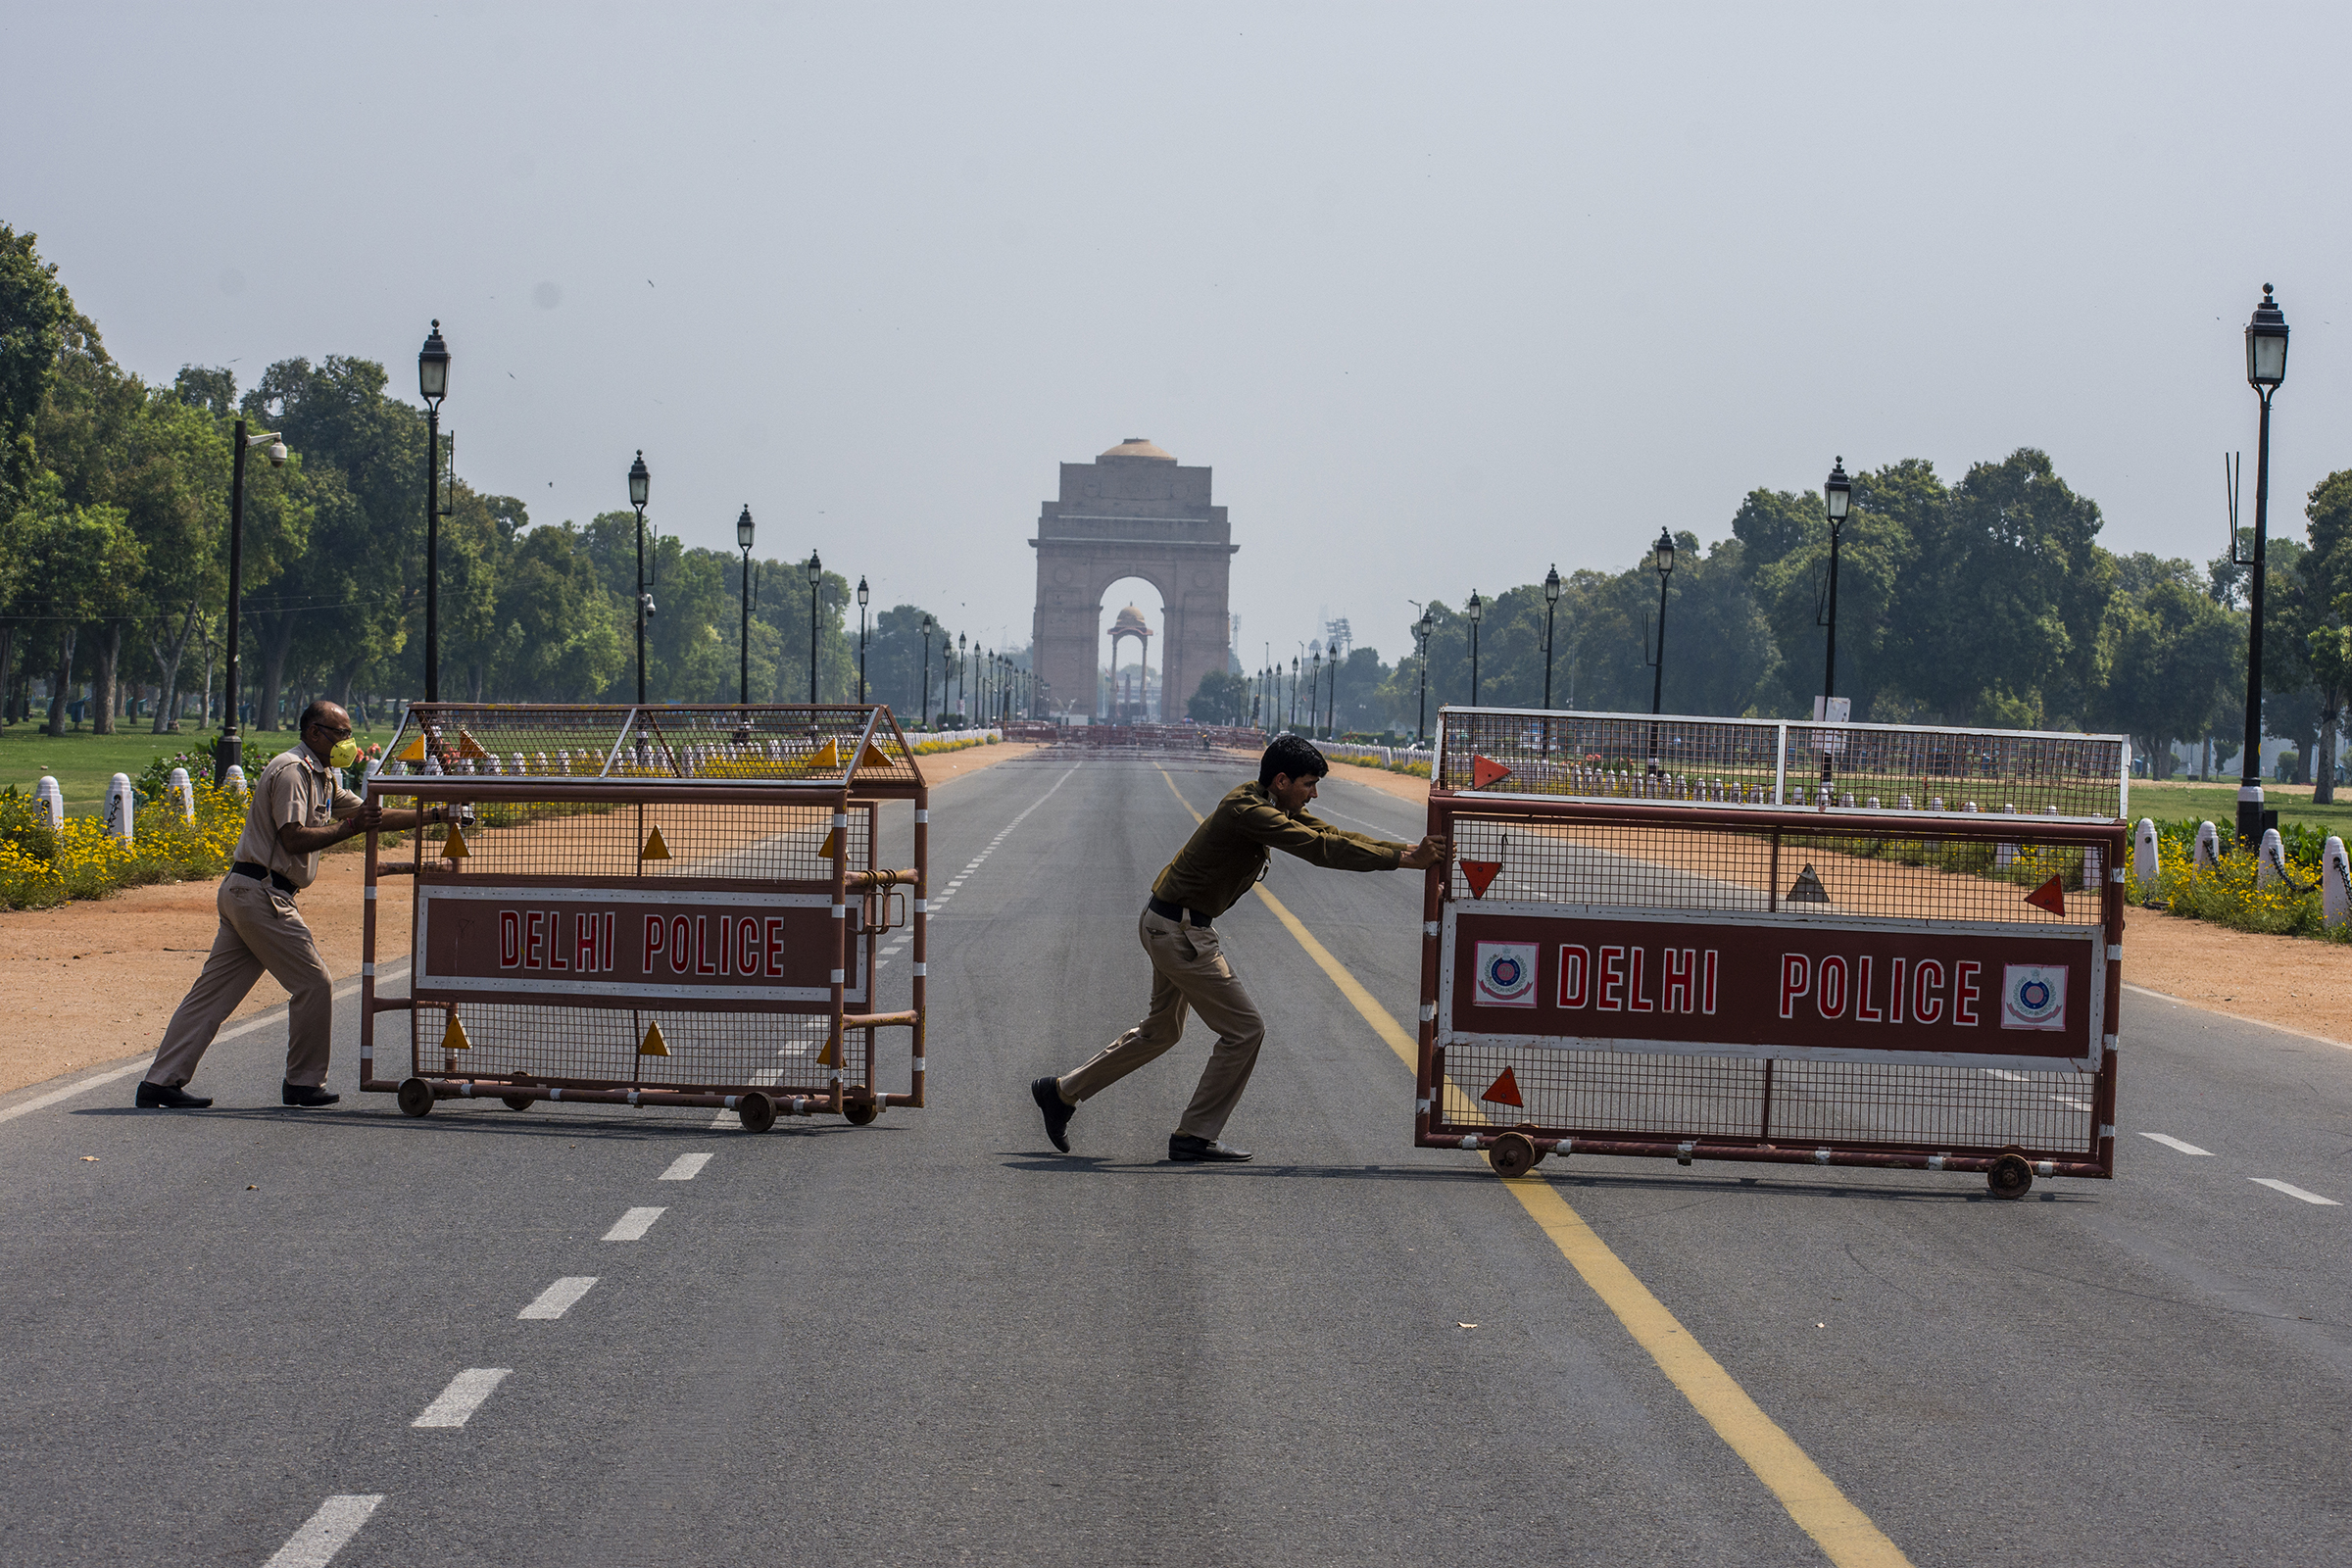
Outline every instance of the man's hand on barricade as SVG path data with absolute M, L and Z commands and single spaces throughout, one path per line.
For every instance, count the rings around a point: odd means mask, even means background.
M 1448 858 L 1450 847 L 1448 841 L 1443 836 L 1429 835 L 1399 857 L 1399 868 L 1412 869 L 1425 869 L 1442 863 Z

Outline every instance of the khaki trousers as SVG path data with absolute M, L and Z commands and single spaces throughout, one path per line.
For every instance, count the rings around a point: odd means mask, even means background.
M 1224 956 L 1216 931 L 1162 917 L 1147 908 L 1139 920 L 1139 937 L 1154 975 L 1147 1017 L 1118 1037 L 1088 1062 L 1058 1081 L 1065 1099 L 1081 1102 L 1168 1051 L 1182 1039 L 1189 1011 L 1197 1011 L 1219 1037 L 1177 1131 L 1215 1141 L 1244 1093 L 1264 1038 L 1264 1022 Z
M 220 926 L 201 973 L 173 1014 L 146 1081 L 177 1088 L 189 1082 L 220 1027 L 266 971 L 290 993 L 285 1082 L 304 1087 L 321 1086 L 326 1078 L 331 1045 L 332 978 L 318 951 L 314 936 L 296 909 L 294 900 L 270 883 L 232 872 L 222 879 L 217 898 Z

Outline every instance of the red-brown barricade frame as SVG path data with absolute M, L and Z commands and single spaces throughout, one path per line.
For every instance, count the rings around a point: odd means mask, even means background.
M 492 1098 L 517 1109 L 539 1100 L 736 1110 L 748 1131 L 765 1131 L 779 1114 L 842 1114 L 856 1124 L 869 1123 L 887 1106 L 921 1108 L 927 1104 L 928 786 L 913 753 L 884 705 L 652 705 L 617 708 L 417 704 L 399 733 L 424 735 L 445 758 L 457 755 L 440 737 L 464 735 L 466 716 L 478 725 L 545 718 L 576 724 L 607 720 L 624 737 L 647 721 L 703 722 L 765 737 L 817 718 L 855 740 L 836 775 L 818 780 L 756 777 L 757 757 L 731 776 L 699 777 L 666 741 L 653 748 L 679 776 L 545 776 L 469 772 L 372 774 L 365 786 L 370 803 L 413 799 L 418 804 L 526 804 L 776 806 L 831 808 L 830 876 L 809 884 L 730 879 L 746 888 L 829 895 L 833 947 L 827 1005 L 755 1009 L 825 1018 L 835 1066 L 823 1084 L 645 1083 L 516 1071 L 501 1074 L 426 1073 L 414 1023 L 408 1072 L 401 1077 L 377 1074 L 375 1016 L 453 1004 L 437 1001 L 377 997 L 377 891 L 381 875 L 406 874 L 418 879 L 410 936 L 413 978 L 423 934 L 427 886 L 465 883 L 464 861 L 446 858 L 438 871 L 426 859 L 425 841 L 438 827 L 414 832 L 408 863 L 386 863 L 375 832 L 366 835 L 361 1010 L 361 1091 L 396 1093 L 406 1113 L 421 1117 L 441 1099 Z M 878 942 L 863 942 L 863 1013 L 847 1010 L 853 937 L 888 930 L 887 902 L 900 887 L 908 892 L 912 995 L 907 1009 L 878 1011 Z M 895 869 L 878 865 L 879 805 L 895 799 L 913 806 L 913 865 Z M 911 1031 L 911 1092 L 886 1094 L 874 1083 L 876 1032 L 888 1027 Z M 865 867 L 851 867 L 848 813 L 858 808 L 866 814 Z M 850 1032 L 862 1032 L 867 1082 L 852 1080 Z M 628 1010 L 669 1011 L 675 1001 L 647 997 Z M 550 887 L 557 878 L 500 879 Z
M 1449 1081 L 1446 1058 L 1453 1019 L 1440 1014 L 1448 998 L 1448 909 L 1469 907 L 1455 899 L 1453 864 L 1434 866 L 1425 877 L 1415 1143 L 1420 1147 L 1482 1150 L 1504 1175 L 1521 1172 L 1547 1154 L 1589 1153 L 1700 1159 L 1985 1172 L 1997 1196 L 2020 1197 L 2034 1175 L 2113 1178 L 2125 874 L 2131 833 L 2127 823 L 1983 814 L 1852 813 L 1751 806 L 1714 807 L 1683 801 L 1549 799 L 1439 788 L 1430 793 L 1427 831 L 1459 843 L 1458 824 L 1477 819 L 1528 826 L 1576 824 L 1750 834 L 1770 831 L 1953 844 L 2032 845 L 2098 852 L 2103 968 L 2097 1030 L 2090 1038 L 2096 1058 L 2086 1145 L 2077 1149 L 1899 1140 L 1774 1139 L 1770 1136 L 1772 1056 L 1752 1045 L 1727 1053 L 1766 1061 L 1763 1119 L 1752 1137 L 1505 1121 L 1479 1109 L 1479 1085 Z M 1707 919 L 1706 909 L 1641 909 L 1628 906 L 1625 913 L 1648 919 Z M 2050 936 L 2051 927 L 2020 924 L 2018 937 Z M 1883 1061 L 1902 1064 L 1904 1053 L 1888 1052 Z M 1582 1048 L 1624 1051 L 1625 1042 Z M 1849 1060 L 1877 1060 L 1861 1053 L 1843 1053 Z M 1591 906 L 1563 906 L 1590 918 Z M 1919 920 L 1920 929 L 1932 932 L 1938 922 Z

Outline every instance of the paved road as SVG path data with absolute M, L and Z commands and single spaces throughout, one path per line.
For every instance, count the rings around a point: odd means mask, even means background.
M 0 1278 L 0 1539 L 7 1563 L 731 1564 L 745 1561 L 1234 1564 L 1478 1560 L 1753 1565 L 1825 1561 L 1810 1538 L 1475 1156 L 1409 1148 L 1410 1075 L 1259 900 L 1220 922 L 1273 1032 L 1232 1137 L 1261 1152 L 1250 1167 L 1174 1167 L 1159 1158 L 1206 1045 L 1202 1038 L 1081 1110 L 1068 1158 L 1043 1145 L 1025 1081 L 1075 1062 L 1131 1019 L 1147 984 L 1132 922 L 1152 871 L 1231 779 L 1184 762 L 1007 763 L 943 787 L 934 813 L 935 873 L 963 880 L 934 931 L 933 1110 L 740 1134 L 698 1114 L 447 1103 L 417 1122 L 371 1095 L 315 1114 L 274 1105 L 282 1013 L 217 1049 L 198 1086 L 223 1102 L 201 1116 L 130 1111 L 129 1077 L 11 1116 L 66 1084 L 0 1101 L 7 1270 Z M 2352 1393 L 2352 1053 L 2132 995 L 2126 1002 L 2123 1177 L 2113 1184 L 2043 1182 L 2023 1204 L 1988 1201 L 1978 1178 L 1555 1159 L 1537 1178 L 1564 1200 L 1875 1528 L 1916 1564 L 2329 1562 L 2346 1558 L 2347 1393 Z M 1286 861 L 1268 887 L 1391 1014 L 1413 1016 L 1417 879 L 1318 873 Z M 1385 795 L 1335 782 L 1323 803 L 1347 824 L 1412 837 L 1419 813 Z M 345 1002 L 336 1086 L 349 1088 L 356 1019 Z

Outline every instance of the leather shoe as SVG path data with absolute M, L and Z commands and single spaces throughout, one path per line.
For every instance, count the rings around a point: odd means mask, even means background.
M 137 1108 L 161 1108 L 191 1109 L 211 1107 L 212 1099 L 189 1095 L 176 1086 L 165 1085 L 143 1080 L 137 1087 L 134 1103 Z
M 341 1096 L 327 1091 L 321 1086 L 297 1086 L 290 1083 L 281 1083 L 281 1102 L 284 1105 L 302 1107 L 320 1107 L 338 1102 Z
M 1196 1136 L 1177 1133 L 1170 1136 L 1167 1158 L 1176 1162 L 1246 1162 L 1253 1157 L 1251 1152 L 1227 1146 L 1218 1141 L 1203 1139 Z
M 1048 1137 L 1058 1152 L 1070 1153 L 1070 1145 L 1066 1136 L 1066 1129 L 1076 1107 L 1061 1100 L 1056 1077 L 1047 1076 L 1032 1081 L 1032 1095 L 1043 1115 Z

